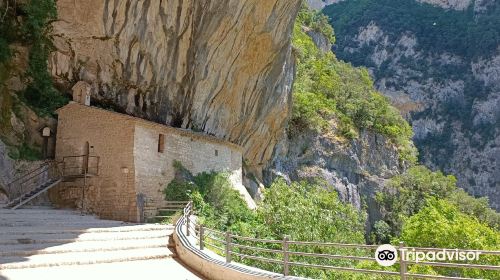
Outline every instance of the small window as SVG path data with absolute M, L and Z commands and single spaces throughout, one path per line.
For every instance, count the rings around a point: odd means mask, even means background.
M 218 156 L 218 151 L 219 150 L 215 149 L 215 156 Z
M 164 151 L 165 135 L 163 134 L 159 134 L 158 143 L 158 151 L 159 153 L 163 153 Z

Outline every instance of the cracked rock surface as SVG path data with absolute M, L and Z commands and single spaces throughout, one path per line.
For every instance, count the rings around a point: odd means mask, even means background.
M 50 70 L 60 87 L 69 90 L 78 81 L 83 81 L 91 85 L 92 102 L 110 105 L 116 110 L 161 123 L 205 132 L 241 145 L 245 148 L 245 157 L 250 166 L 259 167 L 270 159 L 274 147 L 283 133 L 291 102 L 291 89 L 294 73 L 294 63 L 292 55 L 290 38 L 294 20 L 300 6 L 300 0 L 201 0 L 147 0 L 143 1 L 127 0 L 57 0 L 59 19 L 53 23 L 52 37 L 56 50 L 50 56 Z

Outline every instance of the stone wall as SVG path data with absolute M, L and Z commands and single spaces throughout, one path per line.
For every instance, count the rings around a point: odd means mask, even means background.
M 252 207 L 253 201 L 242 184 L 242 151 L 238 146 L 213 138 L 174 128 L 139 121 L 135 129 L 135 144 L 134 148 L 135 166 L 135 181 L 138 194 L 143 194 L 147 200 L 160 207 L 165 200 L 162 191 L 175 176 L 174 160 L 180 161 L 182 165 L 194 174 L 206 171 L 225 171 L 230 172 L 233 186 L 240 191 Z M 165 135 L 164 152 L 158 152 L 159 134 Z
M 65 156 L 83 155 L 87 140 L 90 146 L 90 156 L 99 156 L 99 175 L 87 180 L 87 187 L 83 196 L 83 178 L 70 182 L 65 182 L 51 190 L 50 197 L 53 203 L 60 207 L 83 208 L 88 212 L 97 214 L 103 218 L 128 221 L 139 221 L 141 217 L 138 207 L 138 196 L 142 197 L 148 206 L 162 207 L 165 201 L 162 191 L 175 175 L 173 164 L 174 160 L 178 160 L 194 174 L 206 171 L 229 171 L 232 184 L 245 198 L 250 207 L 256 207 L 242 183 L 242 148 L 236 145 L 205 134 L 169 127 L 126 115 L 74 103 L 72 103 L 59 110 L 59 121 L 56 150 L 56 159 L 60 161 Z M 164 136 L 164 148 L 162 153 L 158 151 L 160 134 Z M 148 211 L 149 216 L 156 215 L 155 211 Z
M 136 202 L 136 195 L 134 183 L 134 160 L 133 156 L 134 126 L 133 119 L 125 118 L 119 114 L 103 110 L 76 104 L 69 104 L 58 111 L 59 117 L 56 152 L 56 159 L 60 161 L 64 156 L 83 155 L 85 143 L 89 142 L 91 156 L 99 156 L 99 176 L 88 179 L 84 205 L 85 210 L 97 214 L 102 218 L 127 221 L 136 221 L 138 217 Z M 65 182 L 52 189 L 49 194 L 52 201 L 56 206 L 67 207 L 81 207 L 83 179 L 77 179 L 72 182 Z

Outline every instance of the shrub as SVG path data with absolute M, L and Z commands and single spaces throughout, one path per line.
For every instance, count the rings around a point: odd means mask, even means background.
M 447 200 L 458 208 L 462 212 L 469 215 L 476 217 L 482 222 L 487 224 L 491 227 L 500 230 L 500 214 L 494 210 L 490 208 L 487 197 L 479 198 L 475 198 L 471 196 L 461 189 L 458 189 L 450 195 Z
M 303 23 L 303 24 L 320 33 L 328 39 L 331 44 L 335 43 L 335 36 L 334 31 L 332 27 L 329 23 L 329 18 L 321 12 L 314 11 L 308 8 L 307 3 L 304 1 L 297 17 L 297 20 Z
M 3 38 L 0 37 L 0 63 L 4 63 L 8 61 L 9 60 L 11 56 L 11 52 L 7 41 Z
M 9 152 L 8 154 L 10 158 L 17 160 L 21 160 L 34 161 L 42 159 L 42 155 L 39 147 L 33 147 L 26 143 L 22 143 L 20 146 L 14 147 L 16 146 L 10 147 Z
M 48 65 L 47 62 L 49 53 L 52 47 L 50 40 L 46 37 L 50 27 L 50 21 L 57 19 L 57 10 L 54 0 L 44 0 L 42 1 L 30 1 L 24 8 L 26 15 L 26 21 L 24 25 L 24 29 L 25 37 L 31 42 L 31 46 L 27 73 L 32 80 L 23 95 L 24 101 L 40 114 L 45 115 L 49 115 L 53 113 L 55 109 L 62 106 L 67 102 L 67 98 L 64 97 L 54 88 L 51 76 L 47 69 Z
M 222 230 L 227 230 L 228 227 L 238 223 L 252 219 L 253 213 L 247 206 L 245 201 L 237 190 L 231 187 L 228 173 L 204 172 L 194 176 L 178 162 L 174 162 L 174 166 L 177 174 L 176 178 L 170 182 L 164 190 L 166 200 L 186 200 L 190 199 L 194 201 L 195 209 L 203 218 L 205 225 Z
M 207 194 L 203 195 L 200 191 L 195 191 L 191 196 L 194 202 L 197 213 L 207 226 L 221 230 L 228 230 L 237 235 L 271 239 L 281 239 L 287 234 L 294 240 L 362 243 L 364 239 L 364 229 L 366 218 L 366 214 L 359 211 L 349 204 L 341 202 L 334 190 L 325 188 L 316 184 L 294 182 L 288 186 L 283 180 L 277 179 L 264 194 L 264 198 L 256 212 L 250 211 L 241 199 L 236 198 L 236 193 L 216 191 L 216 195 L 212 196 Z M 291 271 L 295 275 L 327 279 L 334 279 L 346 274 L 297 267 L 292 267 Z M 326 248 L 314 246 L 303 246 L 295 248 L 305 252 L 328 253 L 361 254 L 366 253 L 358 250 Z M 234 256 L 235 260 L 250 265 L 273 271 L 280 272 L 282 268 L 278 265 L 264 263 Z M 317 263 L 331 265 L 351 265 L 351 261 L 317 259 Z M 264 243 L 251 244 L 270 249 L 279 249 L 280 245 Z M 252 251 L 252 255 L 264 257 L 272 257 L 269 253 Z M 302 261 L 302 257 L 294 257 L 295 261 Z M 213 184 L 207 184 L 215 191 Z M 233 242 L 245 242 L 236 240 Z
M 372 234 L 374 234 L 372 238 L 374 243 L 381 244 L 388 244 L 392 237 L 391 227 L 385 222 L 386 221 L 380 220 L 374 223 Z

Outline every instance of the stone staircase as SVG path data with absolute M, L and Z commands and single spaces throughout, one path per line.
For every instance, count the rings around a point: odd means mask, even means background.
M 173 223 L 172 219 L 177 215 L 181 216 L 184 207 L 187 202 L 183 202 L 167 201 L 163 200 L 159 201 L 155 201 L 151 199 L 146 199 L 145 202 L 144 211 L 145 221 L 148 223 L 154 223 L 171 224 Z M 159 208 L 158 205 L 162 205 Z
M 60 171 L 57 162 L 49 160 L 41 164 L 37 167 L 23 174 L 11 182 L 7 184 L 7 188 L 12 192 L 14 192 L 15 198 L 10 200 L 7 205 L 5 205 L 1 208 L 6 208 L 15 210 L 25 205 L 51 188 L 59 184 L 63 179 L 63 175 Z
M 147 219 L 148 224 L 149 223 L 154 223 L 171 224 L 174 217 L 177 213 L 181 213 L 181 210 L 177 209 L 159 208 L 157 211 L 157 215 L 154 216 Z
M 128 280 L 126 271 L 131 269 L 135 266 L 156 266 L 161 271 L 170 266 L 176 267 L 175 272 L 188 276 L 168 279 L 199 279 L 172 259 L 176 255 L 169 247 L 170 236 L 173 231 L 173 225 L 147 224 L 134 224 L 117 221 L 100 220 L 92 216 L 83 216 L 72 210 L 60 210 L 38 207 L 16 210 L 0 209 L 0 279 L 35 279 L 37 271 L 43 272 L 47 279 L 58 279 L 59 275 L 69 266 L 74 267 L 86 267 L 82 272 L 98 271 L 106 268 L 119 270 L 111 273 L 124 272 L 123 278 Z M 74 279 L 71 274 L 65 277 Z M 50 273 L 54 273 L 53 277 L 49 277 Z

